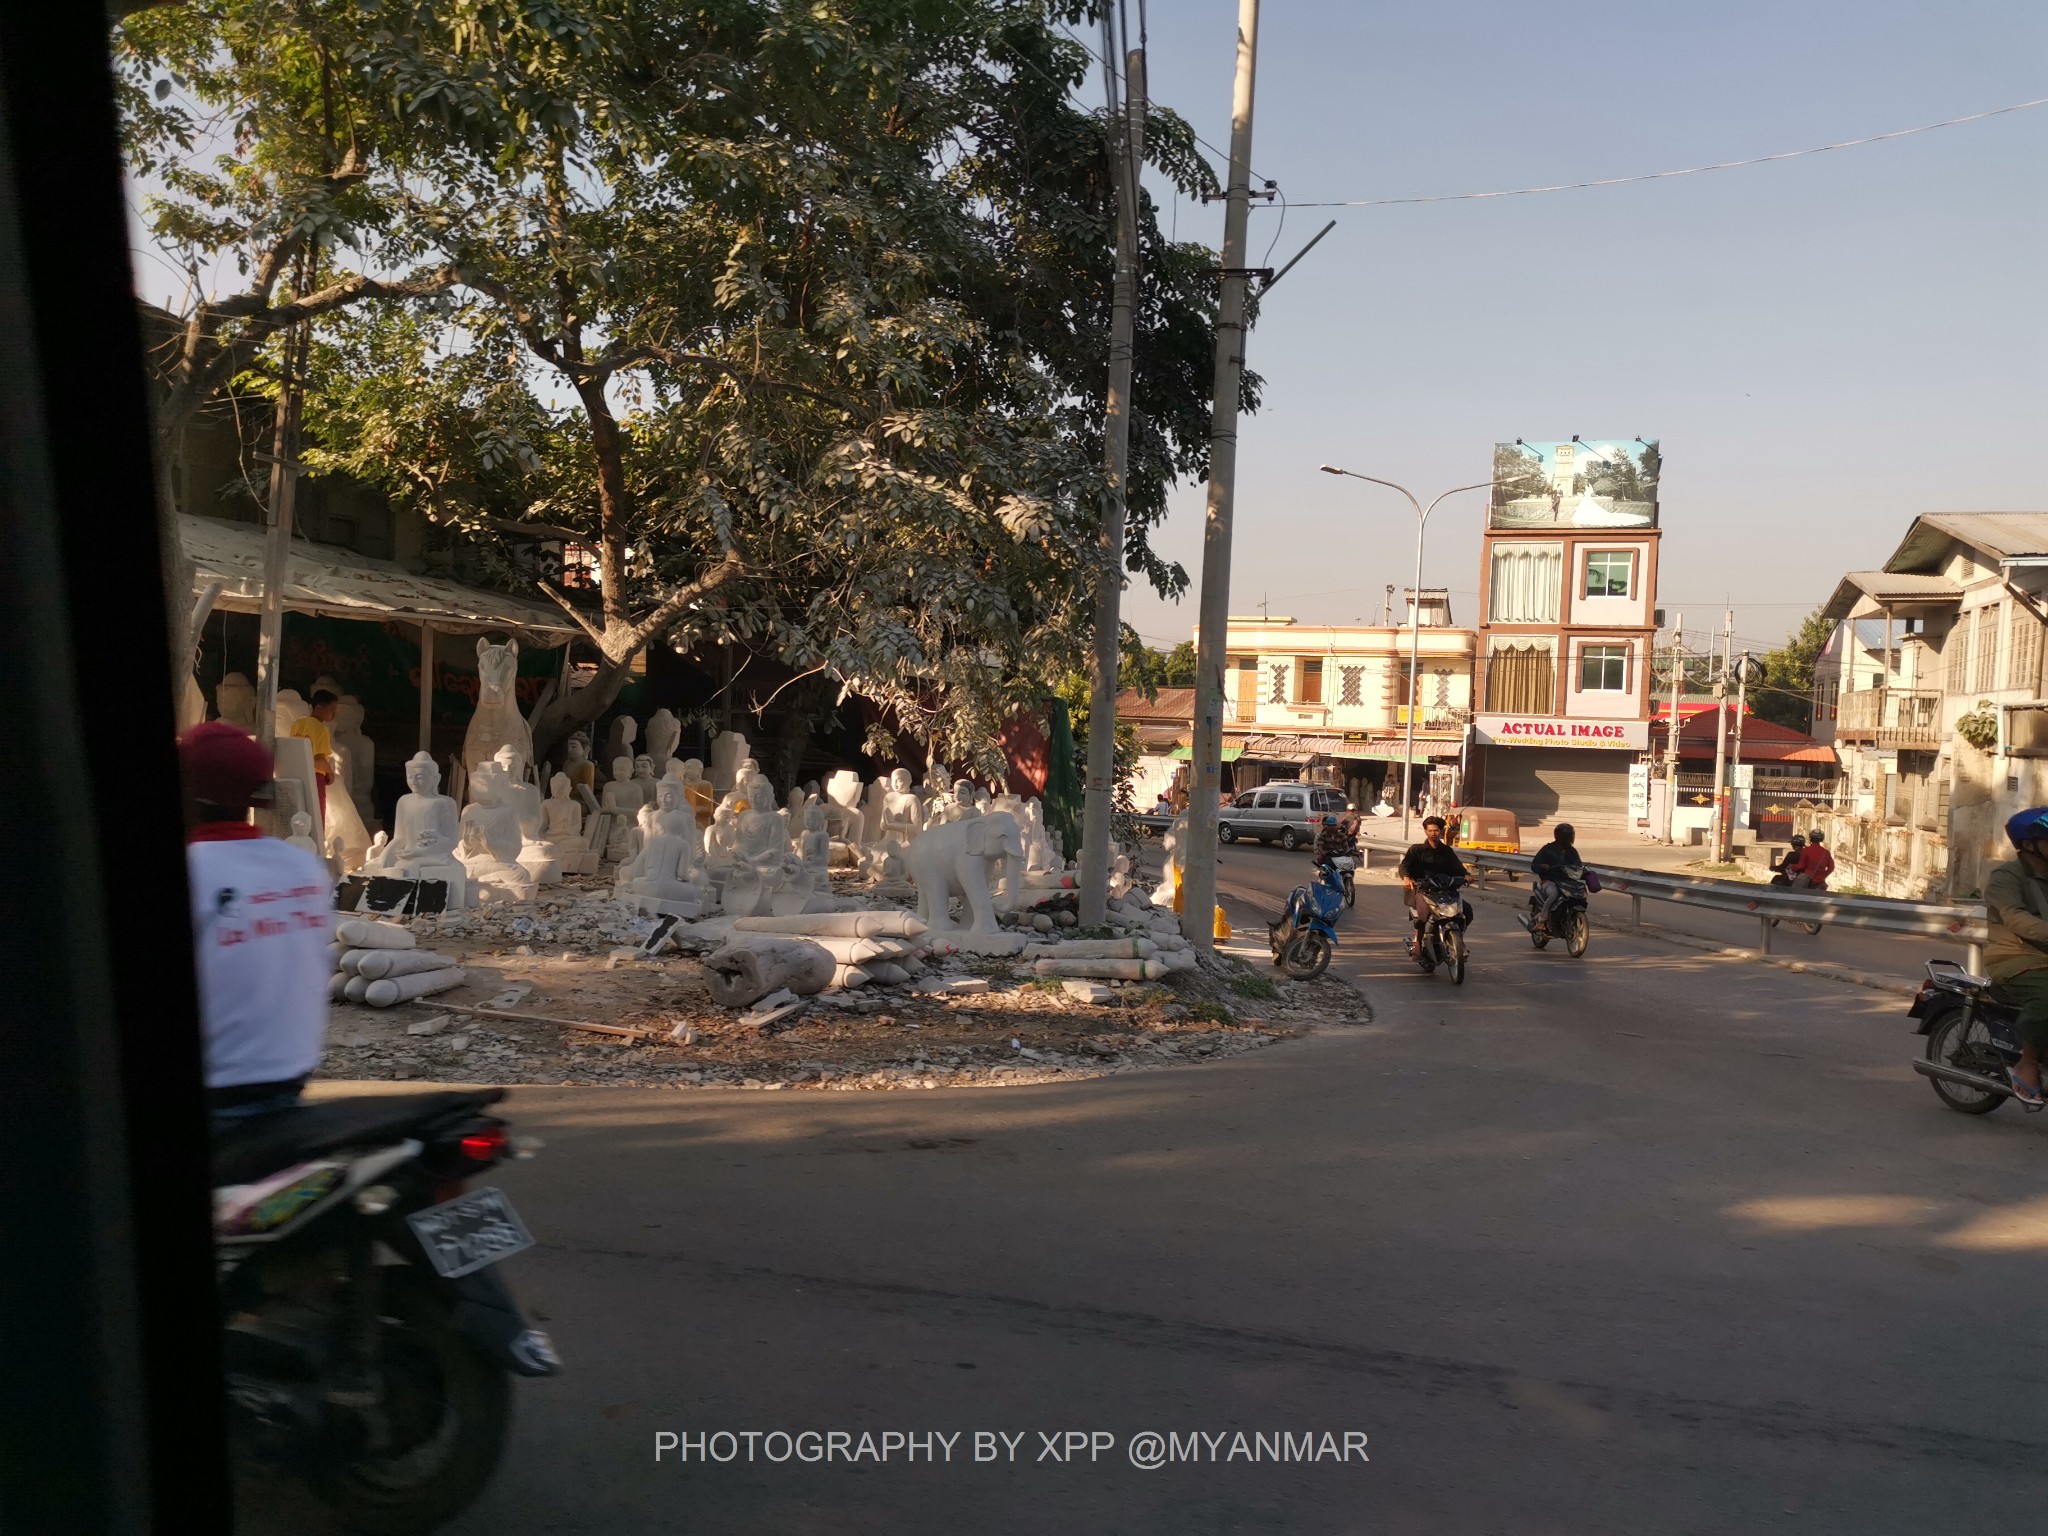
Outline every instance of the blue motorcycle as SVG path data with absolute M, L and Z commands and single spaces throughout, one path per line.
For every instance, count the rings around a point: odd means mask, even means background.
M 1306 980 L 1321 974 L 1329 964 L 1336 943 L 1335 922 L 1345 903 L 1345 884 L 1354 861 L 1342 856 L 1317 866 L 1313 884 L 1295 887 L 1279 920 L 1269 925 L 1269 942 L 1275 964 L 1281 967 L 1291 979 Z

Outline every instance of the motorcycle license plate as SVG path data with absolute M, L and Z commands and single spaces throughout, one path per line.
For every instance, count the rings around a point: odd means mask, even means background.
M 533 1246 L 534 1241 L 503 1191 L 486 1186 L 406 1217 L 437 1273 L 445 1279 L 459 1278 Z

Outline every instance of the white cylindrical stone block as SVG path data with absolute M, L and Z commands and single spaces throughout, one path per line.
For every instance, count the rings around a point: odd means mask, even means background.
M 455 963 L 450 957 L 426 950 L 371 950 L 350 951 L 350 958 L 354 960 L 353 972 L 368 980 L 415 974 L 446 968 Z
M 415 936 L 409 929 L 393 924 L 373 920 L 353 919 L 341 923 L 336 930 L 337 939 L 352 948 L 372 948 L 413 949 L 416 943 Z
M 1168 973 L 1168 968 L 1158 960 L 1111 959 L 1039 959 L 1034 964 L 1034 970 L 1039 976 L 1135 980 L 1157 980 Z
M 375 1007 L 387 1007 L 462 984 L 466 974 L 461 968 L 444 967 L 439 969 L 397 977 L 374 980 L 367 983 L 364 1001 Z
M 859 912 L 809 913 L 790 916 L 756 916 L 737 919 L 733 924 L 733 931 L 819 937 L 917 939 L 928 933 L 927 925 L 914 914 L 903 910 Z

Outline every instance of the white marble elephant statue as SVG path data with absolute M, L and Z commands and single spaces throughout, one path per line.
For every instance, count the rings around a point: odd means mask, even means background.
M 1014 816 L 1005 812 L 991 812 L 929 827 L 911 842 L 904 860 L 918 892 L 920 916 L 934 934 L 953 930 L 949 900 L 956 891 L 965 900 L 971 932 L 992 933 L 998 932 L 995 888 L 1000 881 L 1007 885 L 1009 871 L 1022 869 L 1024 850 L 1023 830 Z

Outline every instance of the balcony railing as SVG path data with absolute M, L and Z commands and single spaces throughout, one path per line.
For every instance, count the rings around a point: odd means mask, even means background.
M 1839 696 L 1839 713 L 1834 727 L 1838 741 L 1877 747 L 1913 750 L 1937 750 L 1940 744 L 1941 693 L 1933 690 L 1882 688 L 1845 693 Z

